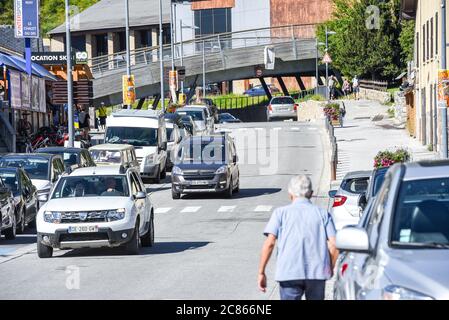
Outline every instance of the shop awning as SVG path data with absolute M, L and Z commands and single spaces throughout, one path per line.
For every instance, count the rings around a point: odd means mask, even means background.
M 26 72 L 26 62 L 23 58 L 16 56 L 12 56 L 0 53 L 0 65 L 2 66 L 4 65 L 10 68 L 12 68 L 22 72 Z M 47 70 L 43 67 L 35 63 L 32 63 L 32 74 L 46 79 L 47 80 L 55 81 L 59 79 Z

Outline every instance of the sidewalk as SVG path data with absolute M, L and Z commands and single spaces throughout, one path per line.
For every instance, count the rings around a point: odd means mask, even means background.
M 332 182 L 333 185 L 340 181 L 346 173 L 353 171 L 364 170 L 372 170 L 374 158 L 380 150 L 401 148 L 406 148 L 410 153 L 413 161 L 417 161 L 427 159 L 438 159 L 437 153 L 428 151 L 426 146 L 424 146 L 416 140 L 408 135 L 407 131 L 396 127 L 392 119 L 388 118 L 387 110 L 390 108 L 374 101 L 361 100 L 357 101 L 351 100 L 344 100 L 347 112 L 343 128 L 335 128 L 335 135 L 337 139 L 338 149 L 337 182 Z M 376 121 L 370 120 L 376 115 L 382 115 L 385 117 Z

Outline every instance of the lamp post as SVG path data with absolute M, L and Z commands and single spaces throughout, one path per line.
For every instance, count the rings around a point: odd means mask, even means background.
M 70 147 L 74 147 L 74 133 L 73 110 L 73 90 L 72 69 L 71 48 L 70 25 L 70 11 L 69 13 L 70 7 L 69 0 L 65 0 L 65 6 L 66 28 L 66 50 L 67 72 L 67 97 L 68 101 L 67 105 L 68 107 L 67 114 L 68 112 L 68 132 L 69 136 L 68 145 Z
M 326 62 L 326 97 L 328 101 L 330 100 L 329 81 L 329 64 L 330 63 Z M 325 43 L 326 49 L 326 53 L 328 53 L 329 46 L 328 45 L 328 39 L 329 35 L 332 35 L 337 33 L 333 31 L 329 31 L 327 25 L 326 27 L 325 33 L 326 37 L 326 41 Z
M 163 52 L 163 39 L 162 18 L 162 0 L 159 0 L 159 50 L 160 70 L 160 88 L 161 102 L 162 110 L 165 114 L 165 106 L 164 87 L 164 73 Z
M 192 30 L 199 29 L 199 27 L 195 26 L 184 25 L 182 21 L 182 19 L 180 19 L 180 49 L 181 57 L 180 62 L 182 67 L 184 65 L 183 62 L 184 51 L 183 44 L 183 29 L 190 29 Z M 184 81 L 181 81 L 181 90 L 183 94 L 184 92 Z
M 316 38 L 316 85 L 315 94 L 318 94 L 319 78 L 319 46 L 322 46 L 326 44 L 322 42 L 318 42 L 318 38 Z
M 448 159 L 448 135 L 447 112 L 447 103 L 444 99 L 439 102 L 439 107 L 441 111 L 442 124 L 441 155 L 443 159 Z M 447 58 L 446 51 L 447 47 L 446 36 L 446 21 L 447 17 L 446 12 L 446 0 L 441 0 L 442 15 L 441 42 L 441 69 L 446 71 L 447 67 Z
M 206 83 L 206 73 L 205 68 L 206 70 L 205 55 L 205 42 L 203 39 L 202 45 L 203 43 L 202 52 L 202 63 L 203 83 L 203 100 L 206 96 L 206 87 L 205 89 Z
M 125 0 L 125 24 L 126 52 L 126 68 L 128 80 L 130 78 L 131 74 L 130 52 L 129 30 L 129 0 Z M 131 107 L 129 104 L 127 107 L 129 110 Z

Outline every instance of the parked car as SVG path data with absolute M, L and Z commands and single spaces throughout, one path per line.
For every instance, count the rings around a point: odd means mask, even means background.
M 140 164 L 140 174 L 144 180 L 151 179 L 158 183 L 166 177 L 167 140 L 164 116 L 161 112 L 154 110 L 121 110 L 112 114 L 106 121 L 106 125 L 105 142 L 116 144 L 129 144 L 135 147 L 137 158 Z
M 91 157 L 90 153 L 86 149 L 82 148 L 78 148 L 72 147 L 74 148 L 60 147 L 48 147 L 44 148 L 40 148 L 34 152 L 39 153 L 58 154 L 62 156 L 64 163 L 65 167 L 71 171 L 78 169 L 78 168 L 95 166 L 95 163 Z
M 226 133 L 221 135 L 197 136 L 189 138 L 182 142 L 178 152 L 172 172 L 172 199 L 179 199 L 183 194 L 192 193 L 222 193 L 231 198 L 234 192 L 238 192 L 240 188 L 240 178 L 238 162 L 235 145 L 233 139 Z
M 244 92 L 244 95 L 253 96 L 265 96 L 266 94 L 266 93 L 262 85 L 258 85 L 251 88 L 249 89 Z M 274 85 L 268 84 L 268 88 L 271 94 L 275 94 L 280 92 L 280 90 L 276 87 Z
M 38 207 L 42 206 L 45 202 L 45 200 L 54 185 L 61 176 L 65 174 L 65 169 L 63 160 L 60 155 L 52 154 L 35 153 L 33 154 L 10 154 L 3 156 L 0 160 L 0 167 L 12 167 L 23 168 L 30 178 L 33 184 L 37 189 Z
M 209 112 L 209 109 L 205 106 L 194 105 L 190 105 L 185 107 L 177 109 L 176 113 L 182 116 L 191 116 L 195 124 L 196 128 L 197 134 L 209 134 L 213 132 L 214 122 L 213 118 Z
M 333 204 L 331 210 L 331 214 L 337 230 L 339 230 L 348 225 L 357 225 L 361 215 L 361 210 L 359 206 L 359 200 L 362 194 L 366 192 L 371 174 L 371 171 L 358 171 L 347 173 L 342 180 L 339 189 L 329 191 L 329 195 L 333 200 Z
M 138 170 L 121 166 L 98 166 L 100 167 L 83 168 L 75 171 L 71 174 L 60 179 L 51 194 L 47 202 L 39 211 L 37 218 L 37 253 L 40 258 L 48 258 L 52 256 L 54 248 L 66 249 L 85 248 L 114 247 L 123 246 L 129 254 L 139 254 L 139 245 L 151 247 L 154 243 L 154 212 L 152 204 L 141 179 Z
M 3 234 L 7 240 L 11 240 L 15 239 L 16 235 L 16 226 L 15 214 L 14 199 L 13 195 L 10 189 L 3 183 L 2 179 L 0 179 L 0 230 L 1 234 Z
M 277 97 L 272 98 L 267 108 L 267 120 L 270 121 L 276 118 L 285 119 L 285 118 L 290 119 L 297 119 L 297 112 L 298 104 L 296 104 L 293 98 L 288 96 L 283 96 Z
M 336 238 L 336 243 L 339 250 L 357 254 L 358 258 L 349 271 L 347 266 L 338 271 L 345 279 L 345 284 L 340 286 L 341 276 L 337 279 L 335 297 L 339 299 L 429 300 L 438 299 L 449 300 L 449 278 L 446 273 L 449 268 L 448 252 L 449 248 L 449 160 L 441 161 L 395 164 L 386 173 L 384 181 L 375 201 L 367 213 L 365 227 L 349 227 L 339 231 Z
M 89 148 L 89 151 L 92 158 L 96 165 L 100 166 L 105 165 L 122 165 L 127 168 L 133 168 L 139 171 L 140 167 L 139 163 L 137 159 L 134 146 L 125 144 L 101 144 Z
M 0 168 L 0 178 L 4 184 L 12 193 L 14 198 L 15 216 L 16 227 L 17 233 L 23 233 L 26 225 L 33 227 L 35 226 L 35 221 L 38 208 L 37 193 L 37 189 L 33 184 L 27 173 L 22 168 L 14 168 L 8 167 L 6 168 Z
M 240 123 L 243 122 L 239 119 L 233 116 L 232 114 L 228 113 L 220 113 L 218 116 L 218 123 L 222 124 L 227 123 Z

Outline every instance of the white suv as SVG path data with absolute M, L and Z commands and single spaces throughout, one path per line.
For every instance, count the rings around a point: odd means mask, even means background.
M 152 204 L 140 177 L 138 170 L 121 166 L 109 166 L 105 167 L 92 167 L 79 169 L 67 176 L 61 177 L 51 193 L 48 201 L 40 209 L 37 216 L 37 250 L 39 258 L 47 258 L 52 256 L 54 248 L 66 249 L 85 248 L 114 247 L 123 246 L 129 254 L 138 254 L 140 245 L 145 247 L 154 245 L 154 212 Z

